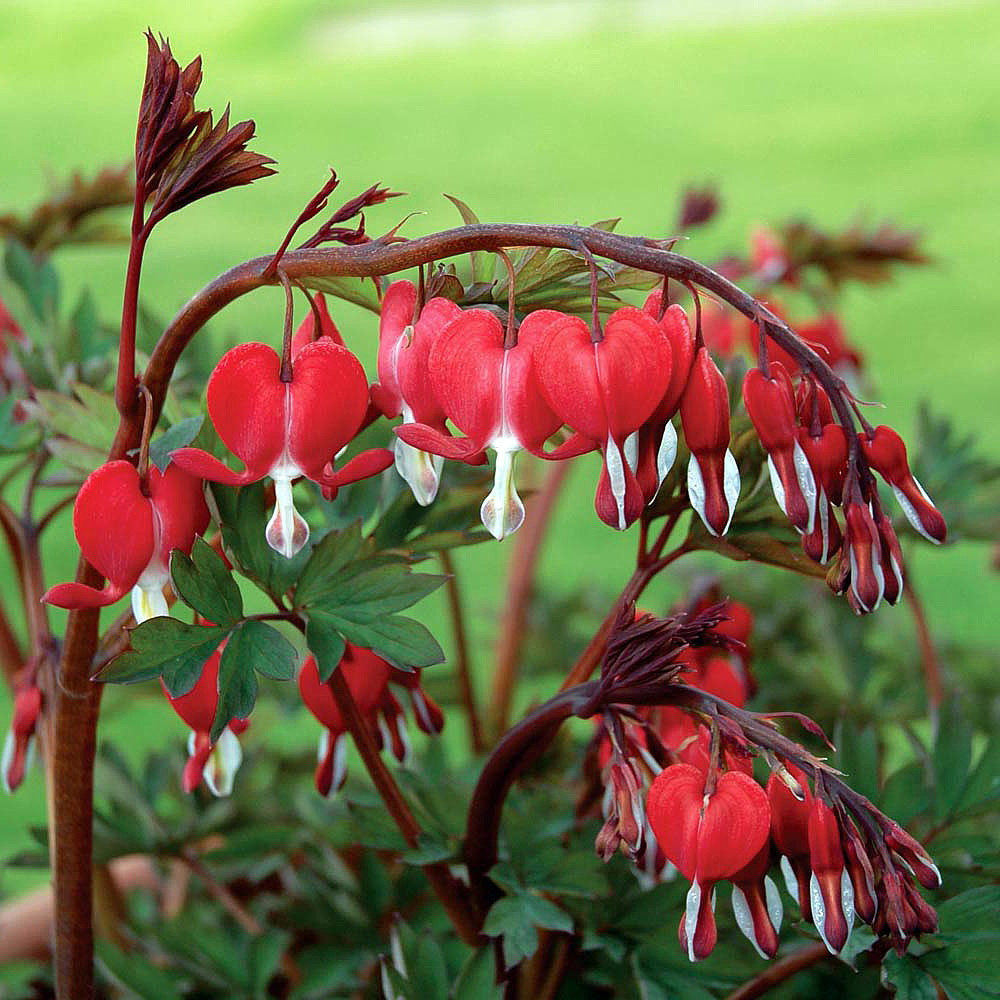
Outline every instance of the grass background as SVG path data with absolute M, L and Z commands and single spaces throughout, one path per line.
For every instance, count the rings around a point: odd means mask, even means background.
M 681 248 L 705 260 L 744 246 L 751 224 L 802 215 L 835 227 L 858 217 L 924 230 L 935 267 L 902 274 L 888 287 L 851 289 L 842 310 L 850 336 L 863 348 L 887 409 L 881 419 L 909 433 L 920 397 L 930 397 L 996 459 L 997 313 L 997 210 L 1000 5 L 992 4 L 788 4 L 552 3 L 465 6 L 291 1 L 269 5 L 185 0 L 80 4 L 0 2 L 0 210 L 33 204 L 45 191 L 45 177 L 128 159 L 144 66 L 146 26 L 168 35 L 182 64 L 200 52 L 206 59 L 201 104 L 257 119 L 256 149 L 278 160 L 279 176 L 194 206 L 158 229 L 146 258 L 144 296 L 165 317 L 228 265 L 275 247 L 288 223 L 334 165 L 346 196 L 378 180 L 411 194 L 372 214 L 369 228 L 389 227 L 407 210 L 423 211 L 405 230 L 412 235 L 457 223 L 442 191 L 461 196 L 486 220 L 587 222 L 620 214 L 622 232 L 669 232 L 678 191 L 689 182 L 713 181 L 724 197 L 721 219 Z M 596 522 L 591 499 L 597 468 L 593 457 L 574 470 L 542 562 L 542 582 L 566 588 L 588 575 L 610 588 L 627 574 L 635 544 Z M 985 546 L 961 543 L 940 551 L 920 548 L 914 562 L 935 630 L 991 642 L 1000 605 L 1000 589 Z M 463 553 L 458 561 L 471 609 L 478 665 L 484 684 L 509 544 Z M 101 731 L 138 751 L 184 736 L 157 698 L 137 698 L 131 689 L 109 697 Z M 124 256 L 119 249 L 65 251 L 68 302 L 85 283 L 94 286 L 106 317 L 113 318 L 120 302 Z M 276 339 L 281 320 L 281 294 L 262 291 L 229 309 L 213 326 L 218 339 Z M 26 843 L 26 826 L 44 819 L 43 788 L 37 771 L 15 798 L 0 801 L 0 855 Z M 375 329 L 371 317 L 344 309 L 337 319 L 363 358 L 372 359 Z M 48 554 L 72 565 L 72 538 L 66 524 Z M 0 592 L 10 595 L 9 564 L 0 562 Z M 260 724 L 251 738 L 288 738 Z M 673 592 L 669 580 L 654 595 L 662 602 Z M 8 718 L 6 692 L 0 694 L 0 719 Z

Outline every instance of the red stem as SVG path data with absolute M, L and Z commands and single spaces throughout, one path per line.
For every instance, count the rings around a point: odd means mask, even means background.
M 530 514 L 517 536 L 508 578 L 505 605 L 499 628 L 499 644 L 491 700 L 490 731 L 498 735 L 508 728 L 510 707 L 516 681 L 528 610 L 534 587 L 534 577 L 541 549 L 555 505 L 569 470 L 569 462 L 556 462 L 550 467 L 542 490 L 528 501 Z
M 481 754 L 484 749 L 482 727 L 476 702 L 462 600 L 453 559 L 447 550 L 442 550 L 440 554 L 441 562 L 447 576 L 445 586 L 454 636 L 456 668 L 460 696 L 464 710 L 468 729 L 470 746 L 474 754 Z
M 376 788 L 408 845 L 412 848 L 417 846 L 421 829 L 394 779 L 383 761 L 367 725 L 361 715 L 346 680 L 339 669 L 333 671 L 328 683 L 349 731 Z M 466 890 L 450 873 L 446 865 L 437 863 L 422 866 L 424 872 L 463 940 L 474 947 L 479 945 L 479 926 L 470 909 Z
M 141 184 L 137 184 L 132 221 L 132 237 L 125 281 L 115 396 L 117 408 L 123 419 L 132 417 L 137 407 L 138 398 L 136 392 L 136 335 L 140 278 L 144 250 L 150 229 L 144 226 L 142 218 L 145 194 Z
M 801 949 L 770 965 L 756 977 L 744 984 L 728 996 L 726 1000 L 752 1000 L 763 995 L 798 973 L 816 964 L 829 956 L 826 946 L 821 942 L 817 942 Z

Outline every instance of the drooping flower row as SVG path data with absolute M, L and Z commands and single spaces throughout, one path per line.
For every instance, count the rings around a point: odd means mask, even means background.
M 745 742 L 710 730 L 706 719 L 670 705 L 640 709 L 631 725 L 609 728 L 599 744 L 599 761 L 606 788 L 603 805 L 605 820 L 595 846 L 605 860 L 620 848 L 641 865 L 647 879 L 671 878 L 678 872 L 691 883 L 678 930 L 680 944 L 692 962 L 707 957 L 717 941 L 715 914 L 718 882 L 732 884 L 731 903 L 736 924 L 762 957 L 771 958 L 777 953 L 784 906 L 771 870 L 778 869 L 785 887 L 806 921 L 812 922 L 831 954 L 844 949 L 856 917 L 903 949 L 909 938 L 936 930 L 936 916 L 915 887 L 936 888 L 941 884 L 939 872 L 919 842 L 868 804 L 849 803 L 825 785 L 820 771 L 811 783 L 796 762 L 773 755 L 765 788 L 753 778 L 753 749 Z M 727 654 L 710 645 L 684 651 L 678 659 L 686 664 L 685 683 L 740 708 L 751 690 L 747 644 L 752 620 L 745 606 L 729 601 L 721 610 L 731 618 L 710 631 L 741 644 Z
M 531 312 L 516 331 L 485 309 L 464 310 L 440 297 L 420 305 L 414 285 L 398 280 L 384 293 L 376 385 L 369 387 L 361 362 L 345 347 L 320 295 L 303 324 L 282 355 L 263 343 L 242 344 L 223 355 L 207 383 L 207 409 L 221 440 L 245 466 L 241 472 L 196 447 L 176 450 L 166 471 L 139 472 L 127 461 L 110 462 L 92 473 L 80 491 L 74 511 L 74 530 L 84 556 L 109 581 L 101 592 L 72 582 L 51 588 L 44 599 L 67 609 L 110 605 L 131 588 L 136 620 L 167 612 L 162 593 L 171 549 L 188 550 L 209 519 L 201 492 L 201 479 L 237 486 L 271 478 L 276 506 L 265 531 L 270 546 L 290 558 L 307 543 L 310 527 L 294 507 L 293 482 L 307 477 L 331 496 L 343 485 L 377 474 L 393 462 L 422 505 L 434 501 L 444 458 L 480 465 L 488 450 L 496 454 L 494 485 L 481 507 L 482 522 L 498 540 L 519 528 L 525 512 L 514 482 L 515 456 L 522 450 L 547 460 L 564 460 L 596 449 L 604 456 L 594 506 L 604 522 L 625 530 L 655 497 L 677 454 L 677 413 L 690 454 L 686 476 L 689 502 L 713 535 L 727 532 L 740 492 L 740 473 L 730 449 L 730 405 L 726 381 L 678 304 L 661 311 L 661 295 L 654 291 L 642 309 L 620 307 L 599 330 L 554 309 Z M 903 585 L 901 552 L 890 520 L 882 510 L 870 467 L 889 482 L 912 524 L 930 541 L 944 540 L 945 522 L 908 469 L 905 446 L 890 427 L 863 428 L 858 449 L 848 447 L 853 428 L 836 421 L 827 391 L 806 371 L 795 385 L 781 362 L 764 360 L 744 380 L 743 401 L 766 451 L 776 500 L 803 537 L 804 550 L 820 563 L 839 555 L 830 579 L 860 613 L 899 599 Z M 402 419 L 393 451 L 370 448 L 336 469 L 336 457 L 377 412 Z M 571 433 L 551 449 L 547 443 L 564 426 Z M 843 504 L 845 524 L 842 530 L 831 507 Z M 106 532 L 109 517 L 123 530 Z

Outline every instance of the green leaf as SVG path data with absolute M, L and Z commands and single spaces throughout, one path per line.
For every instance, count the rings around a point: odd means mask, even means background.
M 492 948 L 481 948 L 471 954 L 462 967 L 452 989 L 452 1000 L 498 1000 L 501 996 L 501 987 L 495 983 L 495 965 Z
M 961 798 L 972 757 L 972 729 L 959 698 L 952 698 L 941 706 L 941 714 L 933 758 L 935 781 L 935 802 L 937 815 L 943 818 L 950 815 Z
M 224 561 L 203 538 L 198 537 L 193 544 L 191 558 L 176 548 L 170 555 L 170 569 L 172 584 L 179 597 L 190 607 L 212 624 L 232 625 L 243 616 L 243 601 L 238 587 Z
M 200 676 L 203 665 L 226 636 L 228 629 L 217 626 L 191 625 L 170 617 L 157 617 L 148 620 L 131 631 L 130 638 L 132 648 L 114 659 L 101 673 L 99 678 L 102 682 L 117 683 L 135 683 L 161 676 L 172 696 L 176 697 L 188 693 Z
M 402 669 L 426 667 L 444 661 L 445 657 L 440 645 L 422 623 L 403 615 L 389 615 L 371 622 L 358 622 L 324 608 L 309 608 L 306 613 L 309 622 L 325 630 L 335 630 L 349 641 L 374 651 L 395 666 Z
M 128 954 L 120 950 L 106 939 L 99 939 L 96 945 L 97 963 L 101 970 L 126 996 L 139 998 L 154 997 L 170 1000 L 181 997 L 180 983 L 175 974 L 154 964 L 143 954 Z
M 0 400 L 0 454 L 13 454 L 25 451 L 35 446 L 38 438 L 37 426 L 30 423 L 20 423 L 14 420 L 14 411 L 20 400 L 14 394 L 10 393 Z
M 294 680 L 298 654 L 294 646 L 272 626 L 260 621 L 250 620 L 243 623 L 238 630 L 245 648 L 244 654 L 251 662 L 255 670 L 263 676 L 280 681 Z
M 507 896 L 494 903 L 487 914 L 482 930 L 489 937 L 502 937 L 502 943 L 505 967 L 509 969 L 525 958 L 532 956 L 538 947 L 538 935 L 533 921 L 524 902 L 525 898 L 524 894 L 517 896 Z
M 339 532 L 330 532 L 315 546 L 309 559 L 299 577 L 295 594 L 297 604 L 304 606 L 323 600 L 329 589 L 337 585 L 337 576 L 347 565 L 355 560 L 361 551 L 362 541 L 360 521 Z
M 527 913 L 537 926 L 570 934 L 573 930 L 573 921 L 571 916 L 564 910 L 546 898 L 527 892 L 523 897 Z
M 85 288 L 81 294 L 73 311 L 70 320 L 75 340 L 74 353 L 84 362 L 94 358 L 102 357 L 108 349 L 111 341 L 101 326 L 94 298 L 89 288 Z
M 97 450 L 106 456 L 108 448 L 117 431 L 118 415 L 113 396 L 108 393 L 102 393 L 82 383 L 77 383 L 73 388 L 76 398 L 49 390 L 36 390 L 34 396 L 40 420 L 52 434 L 62 436 L 69 440 Z
M 45 320 L 55 314 L 58 300 L 58 279 L 55 269 L 47 257 L 37 258 L 21 243 L 11 239 L 7 244 L 4 262 L 6 270 L 11 279 L 22 291 L 35 314 L 40 320 Z
M 252 629 L 248 634 L 245 625 L 233 630 L 221 657 L 218 684 L 218 703 L 210 734 L 211 741 L 215 742 L 232 719 L 248 717 L 252 712 L 256 699 L 258 688 L 253 657 L 256 651 L 256 643 Z
M 368 622 L 409 607 L 442 585 L 445 580 L 445 576 L 425 574 L 412 574 L 404 562 L 381 564 L 375 559 L 347 566 L 334 581 L 330 581 L 323 589 L 321 599 L 314 598 L 310 603 L 319 603 L 357 621 Z
M 310 275 L 301 277 L 301 283 L 307 288 L 329 294 L 362 307 L 377 314 L 381 307 L 378 286 L 375 279 Z
M 179 421 L 151 442 L 149 450 L 150 461 L 158 468 L 161 473 L 165 472 L 170 460 L 170 453 L 174 450 L 190 445 L 200 431 L 204 421 L 204 416 L 192 416 Z
M 325 619 L 323 615 L 310 612 L 307 619 L 305 637 L 308 648 L 316 659 L 320 681 L 325 684 L 343 657 L 346 647 L 345 640 L 333 623 Z
M 496 261 L 496 255 L 481 251 L 472 251 L 470 255 L 472 264 L 473 282 L 487 284 L 492 283 L 495 271 Z M 466 225 L 472 225 L 480 222 L 478 217 L 465 202 L 454 196 L 445 194 L 446 198 L 456 207 Z
M 955 800 L 953 807 L 956 814 L 977 810 L 994 803 L 1000 795 L 1000 734 L 995 734 L 986 746 L 978 762 L 962 788 L 961 793 Z
M 291 587 L 309 560 L 312 549 L 308 546 L 290 560 L 275 551 L 266 543 L 265 530 L 270 513 L 265 506 L 263 481 L 237 489 L 213 484 L 211 488 L 220 518 L 224 545 L 238 569 L 273 598 L 281 598 Z
M 986 1000 L 1000 996 L 1000 973 L 996 958 L 998 951 L 995 940 L 992 947 L 985 945 L 982 940 L 966 940 L 942 948 L 926 952 L 917 960 L 921 968 L 935 979 L 951 1000 Z
M 940 930 L 936 936 L 939 940 L 947 942 L 975 939 L 981 940 L 1000 939 L 1000 885 L 985 885 L 968 890 L 944 902 L 937 907 Z

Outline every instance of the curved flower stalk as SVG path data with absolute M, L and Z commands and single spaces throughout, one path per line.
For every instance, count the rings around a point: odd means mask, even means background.
M 136 466 L 122 459 L 102 465 L 87 478 L 76 499 L 73 518 L 74 532 L 83 556 L 108 580 L 102 591 L 76 582 L 53 585 L 41 599 L 57 607 L 73 610 L 112 605 L 131 589 L 133 613 L 137 622 L 169 613 L 164 591 L 169 581 L 169 555 L 174 548 L 189 553 L 195 538 L 206 529 L 210 518 L 201 480 L 172 461 L 163 474 L 154 466 L 149 469 L 145 489 Z
M 332 468 L 333 457 L 356 435 L 364 420 L 369 401 L 368 383 L 361 364 L 347 348 L 323 336 L 302 346 L 291 357 L 291 373 L 285 380 L 279 355 L 268 345 L 250 342 L 231 349 L 220 359 L 207 384 L 208 413 L 222 441 L 246 465 L 242 474 L 233 471 L 215 457 L 196 448 L 183 448 L 171 453 L 175 464 L 202 478 L 232 486 L 245 485 L 269 476 L 275 482 L 275 510 L 266 528 L 267 544 L 289 559 L 309 541 L 309 526 L 293 506 L 292 481 L 303 476 L 331 490 L 381 472 L 393 461 L 387 449 L 374 449 L 361 453 L 336 472 Z
M 226 645 L 224 641 L 207 661 L 197 682 L 187 693 L 176 697 L 171 696 L 165 684 L 161 685 L 174 710 L 191 730 L 188 740 L 188 759 L 182 775 L 182 788 L 187 793 L 193 792 L 203 779 L 214 796 L 223 797 L 231 794 L 235 776 L 241 764 L 243 755 L 238 737 L 249 725 L 249 720 L 233 718 L 214 744 L 210 741 L 210 733 L 218 704 L 218 682 L 222 651 Z
M 446 436 L 446 414 L 433 390 L 428 363 L 431 350 L 447 326 L 462 314 L 461 309 L 448 299 L 434 297 L 425 304 L 416 319 L 417 289 L 410 281 L 397 281 L 390 285 L 383 296 L 379 330 L 378 371 L 380 382 L 371 388 L 372 399 L 377 408 L 389 418 L 402 415 L 403 424 L 417 423 L 427 425 Z M 437 495 L 444 458 L 440 455 L 415 448 L 397 436 L 394 443 L 395 469 L 409 486 L 417 503 L 428 506 Z
M 546 340 L 536 348 L 538 379 L 543 395 L 559 418 L 602 451 L 603 465 L 595 497 L 595 508 L 600 518 L 611 526 L 623 531 L 639 517 L 645 504 L 645 496 L 634 471 L 637 456 L 632 452 L 633 436 L 649 420 L 663 400 L 672 376 L 672 346 L 652 317 L 639 309 L 624 306 L 609 316 L 601 337 L 577 317 L 561 316 L 552 322 Z
M 404 423 L 395 433 L 410 446 L 451 459 L 478 464 L 485 448 L 497 453 L 493 488 L 481 506 L 481 522 L 498 541 L 517 530 L 524 521 L 524 507 L 514 484 L 514 460 L 521 449 L 540 455 L 545 441 L 564 423 L 543 396 L 536 373 L 536 352 L 554 336 L 554 328 L 568 317 L 550 310 L 539 310 L 525 317 L 513 346 L 507 344 L 504 328 L 494 313 L 479 309 L 466 311 L 438 335 L 428 355 L 427 368 L 434 393 L 444 413 L 467 437 L 456 439 L 429 425 Z

